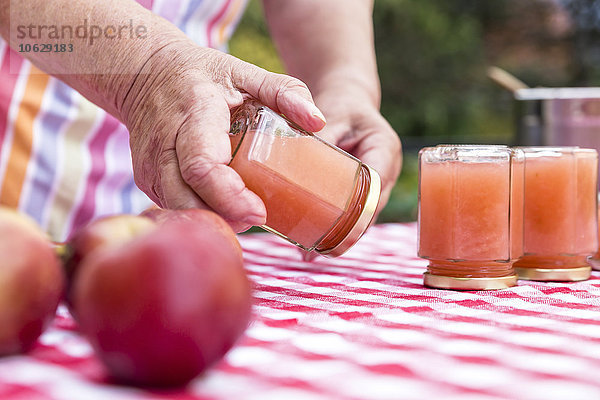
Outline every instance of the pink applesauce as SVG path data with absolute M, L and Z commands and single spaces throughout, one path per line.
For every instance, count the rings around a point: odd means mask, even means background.
M 289 125 L 287 121 L 263 105 L 252 119 L 244 133 L 231 135 L 233 155 L 230 165 L 241 176 L 247 187 L 262 199 L 267 209 L 266 229 L 278 234 L 309 252 L 314 249 L 322 254 L 328 254 L 345 240 L 356 242 L 371 222 L 379 197 L 379 178 L 374 170 L 370 169 L 355 158 L 310 134 Z M 336 250 L 331 255 L 338 255 Z
M 587 258 L 598 250 L 597 191 L 597 174 L 598 156 L 595 150 L 570 147 L 535 147 L 522 149 L 525 154 L 524 238 L 524 256 L 514 265 L 524 278 L 539 280 L 580 280 L 590 276 Z M 557 271 L 578 268 L 581 272 L 574 275 L 573 271 Z
M 594 270 L 600 270 L 600 247 L 599 250 L 594 254 L 590 260 L 589 260 L 591 265 Z M 600 241 L 600 207 L 598 210 L 598 235 Z
M 428 275 L 469 279 L 476 278 L 486 278 L 490 280 L 509 277 L 514 281 L 513 262 L 521 255 L 522 247 L 521 221 L 522 217 L 522 184 L 523 168 L 522 159 L 506 146 L 438 146 L 424 149 L 420 153 L 419 226 L 419 256 L 429 260 Z

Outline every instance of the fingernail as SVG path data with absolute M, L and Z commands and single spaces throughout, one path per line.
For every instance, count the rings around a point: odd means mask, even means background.
M 316 118 L 326 124 L 326 120 L 324 115 L 319 109 L 312 101 L 307 98 L 302 96 L 299 94 L 292 91 L 286 91 L 283 96 L 284 96 L 287 103 L 292 106 L 300 106 L 304 105 L 305 109 L 310 112 L 311 116 Z
M 257 215 L 252 215 L 243 219 L 242 222 L 249 224 L 253 226 L 257 226 L 264 225 L 266 222 L 266 218 L 265 216 Z
M 311 115 L 319 119 L 325 124 L 326 124 L 326 120 L 325 117 L 319 109 L 314 104 L 310 103 L 311 107 Z
M 236 233 L 241 233 L 245 232 L 251 228 L 252 228 L 252 225 L 244 224 L 246 225 L 240 226 L 239 226 L 235 228 L 234 229 Z

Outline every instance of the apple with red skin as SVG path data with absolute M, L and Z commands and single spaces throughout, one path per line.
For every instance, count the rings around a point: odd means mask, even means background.
M 64 278 L 60 263 L 49 240 L 33 220 L 8 208 L 0 207 L 0 254 L 2 254 L 0 264 L 0 355 L 20 353 L 28 351 L 53 319 L 63 291 Z
M 164 222 L 159 228 L 140 235 L 119 246 L 108 247 L 83 258 L 73 285 L 73 299 L 82 332 L 86 335 L 111 375 L 119 381 L 142 386 L 169 386 L 185 384 L 221 358 L 233 345 L 246 328 L 251 314 L 251 300 L 250 285 L 244 270 L 240 247 L 235 234 L 221 218 L 209 211 L 203 211 L 203 217 L 192 221 L 174 219 Z
M 140 215 L 151 219 L 161 226 L 165 224 L 176 222 L 182 222 L 197 223 L 203 226 L 206 231 L 207 235 L 215 235 L 217 240 L 230 245 L 230 250 L 242 258 L 243 254 L 242 249 L 230 225 L 216 213 L 205 209 L 189 209 L 173 210 L 154 207 L 144 211 Z
M 196 220 L 202 221 L 206 218 L 209 218 L 215 221 L 215 227 L 222 227 L 227 231 L 232 229 L 236 232 L 242 232 L 248 230 L 252 226 L 245 223 L 237 221 L 226 221 L 217 214 L 212 211 L 204 209 L 164 209 L 156 206 L 152 206 L 141 213 L 140 215 L 150 218 L 159 224 L 162 224 L 168 221 L 173 220 L 195 221 Z
M 107 248 L 121 245 L 138 236 L 155 228 L 157 223 L 146 217 L 124 214 L 118 214 L 102 217 L 91 222 L 73 234 L 69 239 L 64 250 L 63 259 L 63 264 L 67 279 L 65 291 L 65 300 L 70 309 L 71 313 L 76 316 L 72 306 L 72 283 L 83 259 L 98 250 L 102 251 Z

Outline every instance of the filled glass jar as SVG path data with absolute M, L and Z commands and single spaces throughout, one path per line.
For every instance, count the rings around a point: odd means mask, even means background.
M 523 167 L 523 152 L 503 146 L 456 145 L 441 145 L 422 149 L 419 154 L 418 256 L 430 260 L 424 276 L 424 284 L 430 287 L 465 290 L 483 290 L 507 288 L 516 284 L 517 278 L 512 264 L 522 255 Z
M 520 279 L 544 281 L 577 281 L 589 279 L 591 270 L 588 260 L 598 249 L 597 188 L 598 155 L 596 150 L 573 147 L 522 147 L 525 157 L 524 232 L 524 256 L 514 265 Z
M 600 270 L 600 245 L 598 250 L 588 261 L 590 264 L 593 270 Z M 597 215 L 598 219 L 598 236 L 600 242 L 600 201 Z M 600 199 L 600 192 L 598 195 L 599 201 Z
M 280 236 L 308 252 L 314 251 L 324 256 L 333 257 L 341 255 L 357 242 L 372 222 L 379 202 L 382 183 L 377 172 L 351 155 L 302 129 L 271 109 L 255 101 L 247 101 L 237 108 L 231 118 L 230 136 L 232 152 L 231 167 L 240 175 L 247 187 L 259 196 L 265 204 L 267 215 L 266 223 L 263 228 Z

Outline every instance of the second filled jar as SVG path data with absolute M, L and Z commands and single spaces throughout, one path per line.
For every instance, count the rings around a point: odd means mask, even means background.
M 525 157 L 524 217 L 523 222 L 524 256 L 515 263 L 515 269 L 520 279 L 544 281 L 577 281 L 589 279 L 591 268 L 586 259 L 598 250 L 597 205 L 597 178 L 598 156 L 596 150 L 573 147 L 522 147 Z

